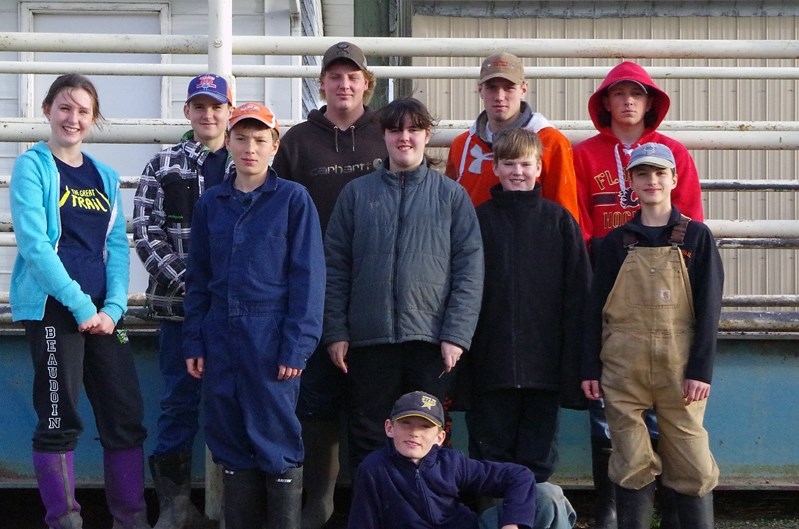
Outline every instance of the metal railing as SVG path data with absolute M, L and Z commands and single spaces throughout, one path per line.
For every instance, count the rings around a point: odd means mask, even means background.
M 630 52 L 628 40 L 526 39 L 474 39 L 352 38 L 368 55 L 418 57 L 483 57 L 495 51 L 509 51 L 524 58 L 596 58 L 621 57 Z M 0 33 L 0 51 L 39 52 L 205 54 L 212 48 L 211 38 L 200 35 L 117 35 L 34 33 Z M 667 121 L 659 128 L 695 150 L 799 150 L 799 122 Z M 645 58 L 758 59 L 799 59 L 799 41 L 635 40 L 636 56 Z M 799 220 L 732 220 L 707 219 L 721 248 L 799 248 Z M 214 45 L 224 40 L 233 55 L 268 55 L 277 56 L 320 55 L 340 38 L 329 37 L 222 36 L 213 39 Z M 185 120 L 117 119 L 106 122 L 101 130 L 95 131 L 89 141 L 99 143 L 171 143 L 187 129 Z M 793 67 L 647 67 L 652 78 L 691 79 L 799 79 L 799 68 Z M 720 326 L 723 332 L 799 334 L 799 312 L 725 312 Z M 196 73 L 198 64 L 123 64 L 70 62 L 69 70 L 86 74 L 166 76 L 190 76 Z M 372 70 L 378 78 L 404 79 L 421 78 L 478 78 L 478 67 L 374 66 Z M 704 191 L 799 191 L 799 180 L 701 180 Z M 0 142 L 32 142 L 49 135 L 49 125 L 42 119 L 11 118 L 0 121 Z M 318 66 L 232 65 L 231 57 L 226 69 L 239 77 L 318 77 Z M 528 67 L 525 74 L 531 79 L 602 79 L 611 67 Z M 729 307 L 799 307 L 799 295 L 748 295 L 725 297 L 724 304 Z M 63 63 L 0 62 L 0 73 L 35 74 L 64 72 Z M 441 122 L 430 146 L 445 147 L 472 122 L 452 120 Z M 596 133 L 590 121 L 552 121 L 574 143 Z M 147 327 L 141 292 L 130 295 L 131 315 Z M 10 219 L 0 217 L 0 246 L 15 246 Z M 0 293 L 0 327 L 8 325 L 7 293 Z M 137 176 L 123 176 L 123 186 L 135 187 Z M 8 184 L 7 174 L 0 177 L 0 187 Z M 289 120 L 282 124 L 286 129 L 295 123 Z

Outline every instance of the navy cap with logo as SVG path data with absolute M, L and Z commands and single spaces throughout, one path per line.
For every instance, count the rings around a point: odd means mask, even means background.
M 361 70 L 367 70 L 367 62 L 363 51 L 355 44 L 348 42 L 340 42 L 327 49 L 323 57 L 322 66 L 322 73 L 334 62 L 341 60 L 347 60 L 355 64 Z
M 649 142 L 636 147 L 631 154 L 630 161 L 627 167 L 627 171 L 639 165 L 649 165 L 661 168 L 675 169 L 676 163 L 672 151 L 665 145 L 653 142 Z
M 442 404 L 438 398 L 428 393 L 420 391 L 417 391 L 405 394 L 396 401 L 391 411 L 390 420 L 394 421 L 409 417 L 419 417 L 427 420 L 439 427 L 443 429 L 444 421 L 444 410 Z
M 186 101 L 187 103 L 193 98 L 200 95 L 206 95 L 221 103 L 227 103 L 232 104 L 232 99 L 230 90 L 227 81 L 222 77 L 212 73 L 205 73 L 193 78 L 189 84 Z

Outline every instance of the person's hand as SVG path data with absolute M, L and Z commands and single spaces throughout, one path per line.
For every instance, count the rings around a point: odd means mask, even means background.
M 463 353 L 463 348 L 449 342 L 443 341 L 441 343 L 441 351 L 444 367 L 444 371 L 448 373 L 454 368 Z
M 82 333 L 88 332 L 91 333 L 93 329 L 101 324 L 100 313 L 96 313 L 88 319 L 78 325 L 78 331 Z
M 686 405 L 687 405 L 695 401 L 699 401 L 707 399 L 710 393 L 710 384 L 698 380 L 686 379 L 683 388 L 683 394 Z
M 279 365 L 278 380 L 283 381 L 291 379 L 300 376 L 302 372 L 302 369 L 293 368 L 283 365 Z
M 91 334 L 104 335 L 108 335 L 112 334 L 115 328 L 115 324 L 111 317 L 104 312 L 101 311 L 97 313 L 99 323 L 87 331 Z
M 599 380 L 585 380 L 581 382 L 581 387 L 586 397 L 591 400 L 598 400 L 603 397 L 603 393 L 601 389 L 601 385 Z
M 192 358 L 186 359 L 187 370 L 190 375 L 198 379 L 202 378 L 204 371 L 204 358 L 200 357 Z
M 349 371 L 345 360 L 348 352 L 349 345 L 349 341 L 338 341 L 330 343 L 327 347 L 327 350 L 333 364 L 341 369 L 345 374 Z
M 501 529 L 519 529 L 519 525 L 515 524 L 508 524 L 502 526 Z

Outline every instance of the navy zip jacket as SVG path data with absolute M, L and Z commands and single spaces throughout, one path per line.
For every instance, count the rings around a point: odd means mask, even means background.
M 721 305 L 724 275 L 722 262 L 712 234 L 706 225 L 697 221 L 690 221 L 681 248 L 686 266 L 692 291 L 695 318 L 694 337 L 690 349 L 684 378 L 711 383 Z M 681 213 L 673 206 L 669 222 L 653 240 L 648 237 L 641 223 L 640 211 L 627 223 L 609 233 L 600 248 L 594 272 L 594 276 L 585 325 L 585 345 L 582 370 L 583 380 L 601 380 L 600 354 L 602 346 L 603 309 L 628 252 L 624 245 L 624 232 L 634 233 L 639 247 L 668 247 L 673 227 L 679 224 Z
M 436 446 L 420 461 L 418 467 L 410 460 L 399 454 L 390 440 L 384 449 L 371 453 L 359 466 L 348 523 L 349 529 L 468 529 L 477 527 L 478 515 L 466 506 L 460 498 L 461 494 L 504 498 L 503 509 L 500 526 L 511 524 L 532 528 L 535 512 L 535 478 L 530 470 L 518 464 L 483 461 L 468 458 L 458 450 Z

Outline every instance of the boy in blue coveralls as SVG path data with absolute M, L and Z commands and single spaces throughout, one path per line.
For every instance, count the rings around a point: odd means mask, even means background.
M 609 461 L 609 477 L 616 485 L 618 529 L 648 529 L 651 523 L 656 475 L 662 474 L 662 485 L 672 490 L 681 528 L 708 529 L 714 528 L 712 490 L 718 482 L 719 470 L 709 449 L 708 435 L 702 424 L 710 389 L 724 276 L 720 256 L 709 228 L 683 215 L 671 204 L 671 193 L 678 183 L 675 159 L 669 147 L 658 143 L 647 143 L 633 149 L 627 169 L 631 185 L 640 202 L 640 211 L 626 224 L 609 233 L 598 253 L 586 320 L 582 388 L 589 399 L 605 398 L 606 413 L 614 450 Z M 652 447 L 643 412 L 654 407 L 661 428 L 657 452 Z
M 416 529 L 462 529 L 475 528 L 508 529 L 531 528 L 535 514 L 535 479 L 531 471 L 521 465 L 473 460 L 456 449 L 441 447 L 445 437 L 443 405 L 430 393 L 416 391 L 402 396 L 395 402 L 384 429 L 390 441 L 384 449 L 371 453 L 360 465 L 355 483 L 348 527 L 352 529 L 398 529 L 412 527 Z M 461 493 L 505 498 L 503 505 L 484 512 L 480 517 L 460 500 Z
M 225 520 L 226 529 L 250 529 L 262 526 L 264 505 L 267 529 L 297 529 L 300 519 L 303 450 L 300 424 L 294 412 L 299 390 L 300 375 L 320 339 L 325 285 L 325 266 L 319 221 L 315 206 L 304 186 L 281 179 L 268 165 L 279 144 L 279 126 L 271 110 L 257 103 L 245 103 L 232 112 L 227 146 L 236 168 L 223 183 L 203 193 L 195 208 L 187 272 L 184 333 L 184 354 L 190 374 L 202 379 L 206 418 L 206 440 L 215 461 L 224 467 Z

